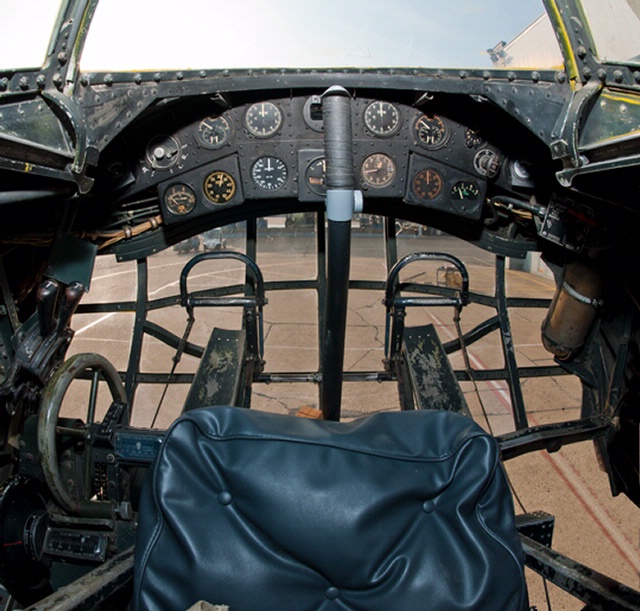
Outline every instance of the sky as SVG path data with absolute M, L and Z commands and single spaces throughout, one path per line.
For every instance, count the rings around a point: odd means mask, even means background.
M 346 0 L 228 0 L 181 0 L 177 2 L 161 2 L 157 0 L 102 0 L 97 8 L 81 62 L 83 71 L 113 70 L 290 67 L 453 67 L 491 67 L 486 50 L 502 40 L 508 42 L 544 12 L 542 0 Z M 25 42 L 25 32 L 44 41 L 55 18 L 52 0 L 0 0 L 0 22 L 15 21 L 16 27 L 4 27 L 0 43 L 0 62 L 6 67 L 8 61 L 25 65 L 24 54 L 20 60 L 13 59 L 21 43 L 37 65 L 47 47 Z M 7 31 L 21 34 L 7 36 Z

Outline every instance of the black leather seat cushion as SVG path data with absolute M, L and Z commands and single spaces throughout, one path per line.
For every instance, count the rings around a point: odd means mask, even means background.
M 257 610 L 383 610 L 456 609 L 520 610 L 528 608 L 521 549 L 515 527 L 513 505 L 494 439 L 467 417 L 447 411 L 390 412 L 369 416 L 350 423 L 326 422 L 223 407 L 196 410 L 181 416 L 169 430 L 144 489 L 139 515 L 133 609 L 184 610 L 200 599 L 230 606 L 230 611 Z

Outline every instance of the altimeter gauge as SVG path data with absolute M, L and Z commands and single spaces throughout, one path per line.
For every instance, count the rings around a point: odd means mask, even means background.
M 362 165 L 361 172 L 362 178 L 365 184 L 374 188 L 384 188 L 392 183 L 396 175 L 396 168 L 395 164 L 391 158 L 385 154 L 381 153 L 375 153 L 366 157 Z
M 245 123 L 248 130 L 251 134 L 259 138 L 267 138 L 273 136 L 281 127 L 283 118 L 280 108 L 274 103 L 268 101 L 252 104 L 248 109 L 245 116 Z
M 425 201 L 432 200 L 436 198 L 442 193 L 444 182 L 442 175 L 436 170 L 432 168 L 425 168 L 416 173 L 413 179 L 412 184 L 413 194 L 418 198 Z
M 196 194 L 192 188 L 184 184 L 173 184 L 166 189 L 164 195 L 164 202 L 166 207 L 169 212 L 177 216 L 184 216 L 189 214 L 195 208 L 197 201 Z
M 280 159 L 273 156 L 264 156 L 255 161 L 251 169 L 251 176 L 255 184 L 260 188 L 269 191 L 273 191 L 281 188 L 286 183 L 288 174 L 286 164 Z
M 209 201 L 215 204 L 224 204 L 230 201 L 236 193 L 236 184 L 235 179 L 227 172 L 219 170 L 210 173 L 204 180 L 203 188 L 205 195 Z
M 214 149 L 222 147 L 229 141 L 231 133 L 231 126 L 228 120 L 223 116 L 215 116 L 203 119 L 198 125 L 196 133 L 197 138 L 200 144 L 207 148 Z
M 423 115 L 417 119 L 414 127 L 414 132 L 417 142 L 422 146 L 430 150 L 436 150 L 445 146 L 450 137 L 450 130 L 444 119 L 436 115 Z
M 399 110 L 392 104 L 385 101 L 374 101 L 367 106 L 364 113 L 364 123 L 368 130 L 377 136 L 384 137 L 390 136 L 396 133 L 399 129 L 401 124 Z

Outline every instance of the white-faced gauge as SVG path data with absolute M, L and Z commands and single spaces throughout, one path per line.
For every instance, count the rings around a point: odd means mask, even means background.
M 450 137 L 450 130 L 444 119 L 436 115 L 423 115 L 417 119 L 414 128 L 414 132 L 416 140 L 421 146 L 430 150 L 436 150 L 445 146 Z
M 173 184 L 166 189 L 164 195 L 164 202 L 166 207 L 169 212 L 177 216 L 184 216 L 189 214 L 196 206 L 197 198 L 195 193 L 192 188 L 184 184 Z
M 414 195 L 419 199 L 426 201 L 432 200 L 436 198 L 442 193 L 444 182 L 442 175 L 436 170 L 432 168 L 425 168 L 416 173 L 412 182 L 412 190 Z
M 279 107 L 274 103 L 267 101 L 252 104 L 248 109 L 245 115 L 245 124 L 249 132 L 253 135 L 259 138 L 267 138 L 273 136 L 280 128 L 282 124 L 282 113 Z
M 392 183 L 396 175 L 396 168 L 395 164 L 391 158 L 385 154 L 381 153 L 375 153 L 366 157 L 363 162 L 361 170 L 362 179 L 366 185 L 375 188 L 384 188 Z
M 367 106 L 364 113 L 364 123 L 368 130 L 377 136 L 384 137 L 390 136 L 394 134 L 399 130 L 401 123 L 399 110 L 390 102 L 382 101 L 374 101 Z
M 229 140 L 231 133 L 231 126 L 228 120 L 223 116 L 215 116 L 203 119 L 198 125 L 196 133 L 197 138 L 200 144 L 206 148 L 215 149 L 224 146 Z
M 280 159 L 273 156 L 264 156 L 255 161 L 251 169 L 251 176 L 255 184 L 260 188 L 269 191 L 280 189 L 286 183 L 288 174 L 286 164 Z
M 233 177 L 225 171 L 218 170 L 210 173 L 205 179 L 203 184 L 203 188 L 205 195 L 209 201 L 215 204 L 224 204 L 230 201 L 236 193 L 236 183 Z

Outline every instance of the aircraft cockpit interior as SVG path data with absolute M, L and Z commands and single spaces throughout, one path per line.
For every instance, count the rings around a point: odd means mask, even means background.
M 640 610 L 640 447 L 640 286 L 638 276 L 640 208 L 640 1 L 552 0 L 449 2 L 348 3 L 238 0 L 224 4 L 187 0 L 178 5 L 116 0 L 38 0 L 32 8 L 15 0 L 3 0 L 0 11 L 0 211 L 0 610 L 287 609 Z

